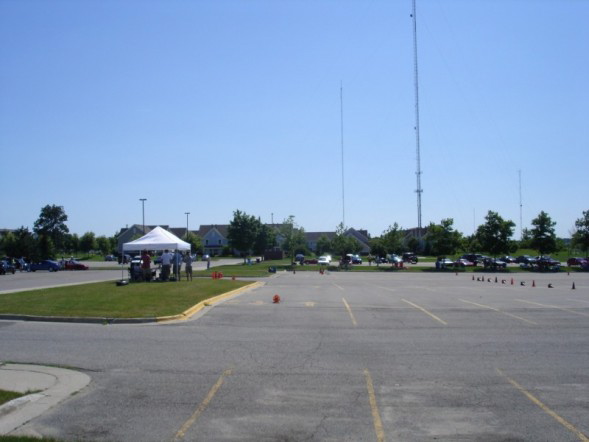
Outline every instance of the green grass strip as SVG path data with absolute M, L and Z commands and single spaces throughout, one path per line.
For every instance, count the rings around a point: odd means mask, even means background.
M 23 394 L 11 391 L 1 390 L 0 388 L 0 405 L 1 405 L 12 400 L 23 396 Z
M 149 318 L 179 314 L 202 301 L 210 298 L 242 287 L 251 283 L 247 281 L 197 279 L 190 281 L 155 283 L 132 283 L 126 286 L 118 286 L 113 282 L 106 282 L 19 292 L 0 295 L 0 314 L 8 314 L 42 316 L 114 318 Z

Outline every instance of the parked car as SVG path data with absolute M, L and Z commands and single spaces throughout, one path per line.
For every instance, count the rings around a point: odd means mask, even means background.
M 504 256 L 500 258 L 503 261 L 509 264 L 512 263 L 516 263 L 516 258 L 511 256 Z
M 479 254 L 465 254 L 460 257 L 460 259 L 466 259 L 466 260 L 471 262 L 476 266 L 480 264 L 483 264 L 484 259 L 487 258 L 483 255 Z
M 109 255 L 105 256 L 105 261 L 115 261 L 118 259 L 113 255 Z
M 378 257 L 374 259 L 377 264 L 387 263 L 389 262 L 387 258 L 385 257 Z
M 121 257 L 120 255 L 118 258 L 118 263 L 121 264 L 121 260 L 123 264 L 125 264 L 131 261 L 132 257 L 130 255 L 126 254 L 125 254 Z
M 531 265 L 535 264 L 536 260 L 537 259 L 528 255 L 521 255 L 516 258 L 515 262 L 521 265 L 521 264 L 526 265 Z
M 543 271 L 548 270 L 552 270 L 556 271 L 560 270 L 560 261 L 558 261 L 554 259 L 549 256 L 542 256 L 537 258 L 535 264 L 538 268 L 539 270 Z
M 404 252 L 402 256 L 402 260 L 407 263 L 416 264 L 417 264 L 418 260 L 418 259 L 417 255 L 411 252 Z
M 316 258 L 312 258 L 304 260 L 304 264 L 318 264 L 318 259 Z
M 347 256 L 352 264 L 361 264 L 362 262 L 362 260 L 360 256 L 356 254 L 357 255 L 352 254 L 348 254 Z
M 69 260 L 64 262 L 64 268 L 67 270 L 88 270 L 89 268 L 88 266 L 76 260 Z
M 210 255 L 206 254 L 203 254 L 202 259 L 202 261 L 208 261 L 210 259 Z
M 392 264 L 398 264 L 403 262 L 403 259 L 399 256 L 395 254 L 390 254 L 388 257 L 388 262 Z
M 474 266 L 476 265 L 472 262 L 468 260 L 463 258 L 460 258 L 453 262 L 453 266 L 458 267 L 467 267 Z
M 442 268 L 450 267 L 454 265 L 454 261 L 448 258 L 438 258 L 436 262 L 436 267 L 437 269 Z
M 331 262 L 331 258 L 328 256 L 320 256 L 317 263 L 320 265 L 329 265 Z
M 0 274 L 3 274 L 10 273 L 14 274 L 16 270 L 15 266 L 6 260 L 2 260 L 1 262 L 0 260 Z
M 569 258 L 567 261 L 567 266 L 586 266 L 589 262 L 589 258 L 573 257 L 575 258 Z
M 505 269 L 507 265 L 506 262 L 505 262 L 498 258 L 485 258 L 483 262 L 485 269 L 489 268 L 495 270 L 499 268 L 501 268 Z
M 60 268 L 58 262 L 51 260 L 44 260 L 39 262 L 33 263 L 31 263 L 30 268 L 31 271 L 34 272 L 38 270 L 47 270 L 50 272 L 58 271 Z

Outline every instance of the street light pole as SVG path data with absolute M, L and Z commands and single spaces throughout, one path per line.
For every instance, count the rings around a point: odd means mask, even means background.
M 139 199 L 142 203 L 142 211 L 143 229 L 143 233 L 145 236 L 145 219 L 144 204 L 147 199 L 145 198 L 141 198 Z
M 186 238 L 188 238 L 189 229 L 188 218 L 189 214 L 190 216 L 190 212 L 185 212 L 186 218 L 187 219 L 186 224 Z

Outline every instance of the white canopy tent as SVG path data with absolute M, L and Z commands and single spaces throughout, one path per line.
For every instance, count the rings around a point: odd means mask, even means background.
M 152 251 L 173 250 L 186 250 L 190 251 L 191 245 L 175 236 L 175 235 L 159 226 L 158 226 L 142 237 L 130 242 L 123 244 L 123 253 L 130 251 L 137 251 L 148 250 Z M 178 267 L 176 276 L 179 281 L 179 267 Z
M 127 251 L 156 250 L 156 251 L 165 250 L 190 250 L 191 246 L 190 244 L 180 239 L 175 235 L 159 226 L 158 226 L 142 237 L 130 242 L 123 244 L 123 253 Z

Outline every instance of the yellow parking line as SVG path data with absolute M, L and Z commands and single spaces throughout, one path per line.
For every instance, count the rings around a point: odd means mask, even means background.
M 552 305 L 548 305 L 530 301 L 518 299 L 516 299 L 516 301 L 529 304 L 545 307 L 556 309 L 567 312 L 580 315 L 582 316 L 589 317 L 589 314 L 587 314 L 573 310 L 557 306 Z
M 410 305 L 426 314 L 437 321 L 444 325 L 447 325 L 447 322 L 439 318 L 439 317 L 428 311 L 422 307 L 402 298 L 402 301 Z
M 373 420 L 374 427 L 377 439 L 378 442 L 384 442 L 385 438 L 381 419 L 377 403 L 372 379 L 369 370 L 365 368 L 364 373 L 366 381 L 370 404 Z
M 186 432 L 194 423 L 198 418 L 204 411 L 208 405 L 222 385 L 226 377 L 232 374 L 232 369 L 228 369 L 224 371 L 215 384 L 211 389 L 205 399 L 201 403 L 189 419 L 187 420 L 176 434 L 173 440 L 179 440 L 184 438 Z
M 496 371 L 503 377 L 519 391 L 523 394 L 531 401 L 539 407 L 546 413 L 552 417 L 567 429 L 577 436 L 579 440 L 585 442 L 589 442 L 589 438 L 579 430 L 573 425 L 552 410 L 537 398 L 529 392 L 518 383 L 514 380 L 507 376 L 503 371 L 496 367 Z
M 493 307 L 461 299 L 458 299 L 462 302 L 467 303 L 484 308 L 489 309 L 494 311 L 505 315 L 511 317 L 518 319 L 531 324 L 537 325 L 537 323 L 533 321 L 524 318 L 510 313 L 505 312 Z
M 345 298 L 342 298 L 342 300 L 349 314 L 351 319 L 354 326 L 355 327 L 357 326 L 357 322 L 351 309 Z

